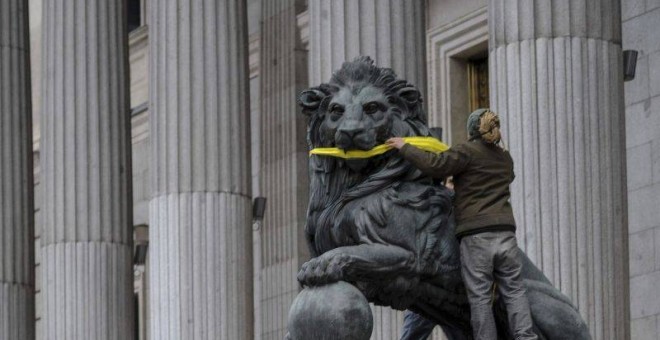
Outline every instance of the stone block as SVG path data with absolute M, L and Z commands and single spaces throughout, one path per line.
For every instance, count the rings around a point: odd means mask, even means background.
M 648 99 L 647 100 L 636 104 L 630 105 L 626 107 L 626 147 L 629 148 L 647 143 L 653 140 L 656 135 L 660 132 L 660 113 L 653 113 L 652 108 L 652 100 Z M 655 110 L 660 110 L 659 108 Z
M 621 9 L 622 21 L 626 21 L 639 15 L 645 12 L 645 4 L 647 0 L 626 0 L 621 2 Z
M 660 207 L 660 184 L 654 184 L 628 193 L 629 200 L 628 204 L 629 226 L 629 233 L 634 233 L 656 227 L 660 226 L 660 219 L 658 219 L 658 207 Z
M 651 97 L 655 96 L 660 95 L 660 52 L 654 52 L 648 56 L 649 70 L 649 93 Z M 658 23 L 659 27 L 660 27 L 660 22 Z
M 34 187 L 34 207 L 35 211 L 40 210 L 42 204 L 43 186 L 39 184 L 35 184 Z
M 142 200 L 143 199 L 144 191 L 143 187 L 144 185 L 144 181 L 141 176 L 135 176 L 135 173 L 132 177 L 132 186 L 131 188 L 133 204 L 137 204 L 135 203 Z
M 132 169 L 134 174 L 141 172 L 145 169 L 148 169 L 149 157 L 149 143 L 146 141 L 142 141 L 132 145 Z
M 624 83 L 624 90 L 626 106 L 646 100 L 648 100 L 650 96 L 649 85 L 649 59 L 647 55 L 640 53 L 637 62 L 635 78 Z
M 660 8 L 660 0 L 647 0 L 646 5 L 646 10 L 649 11 L 654 10 L 652 9 Z M 659 332 L 658 334 L 660 334 Z
M 655 228 L 632 234 L 629 237 L 629 245 L 630 277 L 652 272 L 656 269 L 654 248 L 655 244 L 655 233 L 657 228 Z
M 41 321 L 41 317 L 37 317 L 36 322 L 36 338 L 38 339 L 42 339 L 46 338 L 43 336 L 43 324 Z
M 39 265 L 41 262 L 41 237 L 36 237 L 35 242 L 35 255 L 34 262 L 35 260 L 35 265 Z
M 627 180 L 628 190 L 635 190 L 648 185 L 652 184 L 652 152 L 651 150 L 652 142 L 647 143 L 627 149 Z
M 655 262 L 656 270 L 660 270 L 660 227 L 656 228 L 654 228 L 655 237 L 654 238 L 654 242 Z
M 631 339 L 638 340 L 657 340 L 657 316 L 653 315 L 645 318 L 633 319 L 631 322 Z
M 133 207 L 133 225 L 149 224 L 149 202 L 145 200 L 144 201 L 134 202 Z
M 41 228 L 42 222 L 43 214 L 41 210 L 35 210 L 34 219 L 34 237 L 38 238 L 42 234 L 41 232 L 42 226 Z
M 652 183 L 660 183 L 660 138 L 656 138 L 652 143 L 651 151 L 652 153 L 652 157 L 651 161 L 652 165 Z
M 660 34 L 656 34 L 660 20 L 660 10 L 652 10 L 638 16 L 633 19 L 623 22 L 622 26 L 623 44 L 623 49 L 633 49 L 641 51 L 647 54 L 660 50 Z
M 652 273 L 647 274 L 631 278 L 630 283 L 630 307 L 631 319 L 636 319 L 654 315 L 660 313 L 660 289 L 658 289 L 658 284 L 660 281 L 660 270 Z

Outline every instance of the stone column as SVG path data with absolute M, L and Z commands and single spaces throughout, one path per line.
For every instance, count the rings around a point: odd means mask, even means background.
M 296 278 L 298 269 L 309 257 L 304 231 L 308 201 L 308 162 L 309 158 L 306 140 L 306 117 L 301 114 L 296 102 L 297 94 L 306 88 L 308 80 L 307 49 L 303 45 L 297 23 L 297 15 L 305 9 L 305 0 L 261 0 L 260 62 L 259 73 L 261 95 L 259 121 L 261 143 L 259 147 L 261 185 L 259 194 L 268 198 L 268 205 L 261 230 L 261 283 L 261 326 L 263 339 L 282 339 L 286 333 L 288 310 L 299 291 Z
M 0 0 L 0 339 L 35 339 L 34 269 L 33 240 L 34 230 L 32 144 L 31 104 L 29 55 L 28 0 Z
M 392 68 L 400 78 L 406 79 L 417 86 L 425 98 L 426 92 L 426 48 L 425 1 L 419 0 L 309 0 L 310 49 L 309 56 L 309 83 L 312 87 L 329 80 L 333 72 L 339 69 L 344 61 L 349 61 L 360 55 L 372 56 L 378 66 Z M 402 313 L 388 308 L 374 307 L 374 339 L 391 339 L 400 336 L 400 326 L 403 320 Z
M 43 20 L 41 139 L 42 233 L 41 241 L 43 284 L 43 335 L 49 339 L 132 339 L 134 334 L 132 254 L 132 213 L 130 177 L 130 131 L 126 32 L 124 0 L 78 2 L 73 0 L 44 1 Z
M 531 258 L 546 274 L 552 282 L 573 300 L 588 323 L 595 339 L 625 339 L 629 337 L 626 165 L 622 67 L 620 0 L 592 1 L 585 0 L 563 1 L 491 0 L 489 10 L 490 34 L 490 77 L 491 107 L 503 116 L 505 139 L 514 159 L 517 177 L 512 187 L 512 201 L 518 225 L 519 243 Z
M 252 267 L 249 122 L 246 17 L 245 0 L 160 0 L 149 4 L 150 41 L 150 128 L 152 183 L 153 195 L 150 205 L 150 277 L 151 339 L 253 339 Z
M 390 67 L 401 77 L 418 86 L 423 95 L 426 91 L 426 43 L 425 2 L 420 0 L 309 0 L 310 24 L 310 84 L 314 86 L 328 81 L 335 70 L 339 69 L 342 63 L 361 55 L 369 55 L 380 67 Z

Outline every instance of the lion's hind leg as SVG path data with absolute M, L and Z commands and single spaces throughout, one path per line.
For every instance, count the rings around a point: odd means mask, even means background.
M 588 328 L 578 311 L 573 305 L 568 298 L 551 285 L 545 282 L 530 280 L 523 280 L 527 290 L 527 296 L 530 304 L 530 308 L 535 329 L 539 334 L 540 338 L 551 340 L 569 339 L 580 340 L 590 340 L 591 338 Z

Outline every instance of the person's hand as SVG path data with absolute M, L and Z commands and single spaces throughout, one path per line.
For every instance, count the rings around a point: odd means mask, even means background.
M 406 142 L 402 139 L 404 138 L 396 137 L 392 137 L 394 138 L 389 138 L 385 143 L 387 146 L 398 149 L 401 149 L 405 143 Z

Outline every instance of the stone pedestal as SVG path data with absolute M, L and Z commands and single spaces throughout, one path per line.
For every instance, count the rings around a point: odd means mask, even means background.
M 150 137 L 153 198 L 150 203 L 150 327 L 151 339 L 253 339 L 251 215 L 246 21 L 245 0 L 159 0 L 149 4 L 150 68 Z
M 43 334 L 49 339 L 132 339 L 134 334 L 132 255 L 132 212 L 130 178 L 130 137 L 127 83 L 128 79 L 124 1 L 118 0 L 85 2 L 85 6 L 73 0 L 43 2 L 43 41 L 41 141 L 42 230 Z
M 521 246 L 557 287 L 574 301 L 587 322 L 595 339 L 625 339 L 629 337 L 626 165 L 622 67 L 620 1 L 555 1 L 499 0 L 490 2 L 489 12 L 490 36 L 490 79 L 491 107 L 503 117 L 505 139 L 515 162 L 516 179 L 512 186 L 512 201 L 518 225 L 518 238 Z
M 33 214 L 33 191 L 31 102 L 30 83 L 28 17 L 28 0 L 0 0 L 0 311 L 0 339 L 34 339 L 35 335 L 34 273 L 33 238 L 34 231 Z

